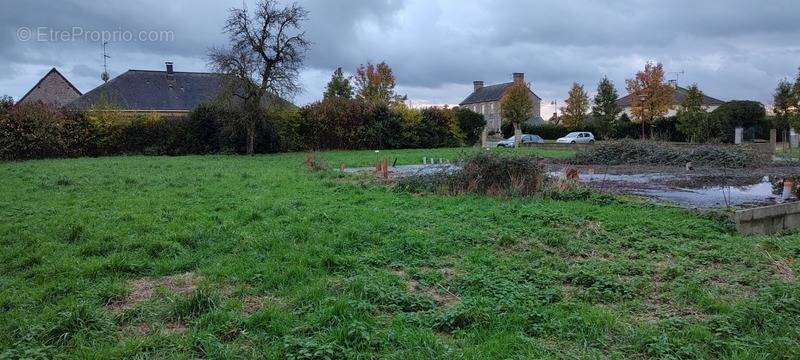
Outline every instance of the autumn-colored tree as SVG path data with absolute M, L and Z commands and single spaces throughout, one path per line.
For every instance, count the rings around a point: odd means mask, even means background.
M 638 72 L 634 78 L 626 80 L 626 88 L 631 97 L 631 113 L 633 121 L 640 124 L 642 129 L 641 136 L 643 140 L 646 136 L 645 131 L 648 122 L 652 122 L 654 118 L 664 116 L 668 112 L 672 102 L 674 90 L 672 86 L 664 82 L 664 75 L 663 64 L 657 63 L 647 62 L 643 71 Z M 652 138 L 652 127 L 651 130 L 650 128 Z
M 331 79 L 327 85 L 326 90 L 324 94 L 325 99 L 332 97 L 339 97 L 348 99 L 352 98 L 353 94 L 353 89 L 350 83 L 349 78 L 344 76 L 341 66 L 334 71 Z
M 521 128 L 523 123 L 532 117 L 534 105 L 530 95 L 530 90 L 526 84 L 519 82 L 514 84 L 506 90 L 501 100 L 501 112 L 502 118 L 513 124 L 515 137 L 514 141 L 515 147 L 519 146 L 522 136 L 522 132 Z
M 367 65 L 360 65 L 355 74 L 354 80 L 356 87 L 356 97 L 360 100 L 370 103 L 389 103 L 399 101 L 403 98 L 395 94 L 394 90 L 396 82 L 392 69 L 384 62 L 375 65 L 368 62 Z
M 573 83 L 572 88 L 569 90 L 568 97 L 565 101 L 566 105 L 560 109 L 562 114 L 562 124 L 568 129 L 577 129 L 582 128 L 585 124 L 585 122 L 590 105 L 588 95 L 581 84 L 577 83 Z
M 594 104 L 592 108 L 593 125 L 599 136 L 604 139 L 609 139 L 611 136 L 619 115 L 622 111 L 621 107 L 617 104 L 618 94 L 613 82 L 605 76 L 598 85 L 597 95 L 594 98 Z
M 679 107 L 677 114 L 677 129 L 688 136 L 690 141 L 705 141 L 713 135 L 708 133 L 709 128 L 707 109 L 702 105 L 703 93 L 696 84 L 692 84 L 688 89 L 686 98 Z

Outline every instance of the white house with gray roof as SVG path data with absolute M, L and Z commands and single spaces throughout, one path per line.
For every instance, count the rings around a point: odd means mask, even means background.
M 524 78 L 524 73 L 514 73 L 511 82 L 487 86 L 484 86 L 484 81 L 474 81 L 474 91 L 464 100 L 458 105 L 481 114 L 482 114 L 486 120 L 488 132 L 499 132 L 502 124 L 502 119 L 500 106 L 500 102 L 506 90 L 516 83 L 525 83 Z M 534 106 L 533 115 L 529 121 L 535 124 L 540 124 L 544 122 L 540 115 L 542 99 L 531 90 L 530 96 Z
M 677 115 L 678 109 L 688 96 L 689 90 L 683 87 L 678 86 L 676 82 L 672 81 L 669 83 L 673 88 L 672 101 L 665 116 L 669 117 Z M 632 95 L 629 94 L 617 100 L 617 105 L 630 117 L 634 117 L 632 106 L 634 100 Z M 726 102 L 703 94 L 702 99 L 702 107 L 707 112 L 711 112 Z

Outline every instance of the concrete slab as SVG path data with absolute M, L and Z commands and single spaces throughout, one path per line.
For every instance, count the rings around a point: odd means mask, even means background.
M 761 234 L 765 235 L 800 229 L 800 202 L 791 203 L 768 206 L 750 209 L 739 210 L 734 213 L 734 220 L 736 223 L 737 231 L 743 234 Z

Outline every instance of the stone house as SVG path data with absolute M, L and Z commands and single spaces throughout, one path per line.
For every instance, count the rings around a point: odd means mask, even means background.
M 499 132 L 502 124 L 502 119 L 500 105 L 501 99 L 507 89 L 516 83 L 525 83 L 524 78 L 524 73 L 514 73 L 511 82 L 487 86 L 484 86 L 484 81 L 474 81 L 474 91 L 458 105 L 484 115 L 487 125 L 486 130 L 490 133 L 494 133 Z M 536 124 L 540 124 L 544 122 L 540 115 L 542 99 L 531 90 L 530 96 L 534 106 L 533 114 L 529 122 Z
M 83 94 L 54 67 L 43 77 L 16 103 L 21 104 L 29 104 L 39 102 L 49 105 L 59 107 L 63 107 L 81 96 Z

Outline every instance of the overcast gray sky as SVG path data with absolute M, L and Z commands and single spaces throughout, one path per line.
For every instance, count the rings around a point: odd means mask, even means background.
M 682 86 L 697 82 L 708 95 L 725 100 L 750 99 L 771 103 L 771 93 L 780 79 L 796 75 L 800 60 L 800 0 L 655 1 L 647 0 L 570 1 L 478 0 L 299 0 L 311 12 L 306 31 L 314 43 L 301 79 L 305 90 L 293 99 L 300 105 L 319 99 L 332 70 L 339 66 L 351 72 L 364 61 L 387 61 L 396 73 L 399 93 L 407 94 L 414 104 L 457 104 L 470 93 L 473 80 L 484 80 L 489 84 L 509 81 L 512 72 L 525 72 L 535 92 L 547 102 L 564 99 L 572 82 L 582 82 L 591 94 L 600 78 L 607 74 L 624 96 L 624 79 L 629 78 L 649 60 L 662 62 L 668 72 L 686 72 L 678 78 Z M 226 43 L 221 29 L 229 8 L 242 5 L 241 0 L 140 0 L 136 1 L 44 0 L 4 0 L 0 17 L 0 92 L 19 98 L 54 65 L 84 93 L 99 85 L 102 62 L 101 32 L 120 37 L 109 44 L 109 71 L 113 77 L 129 69 L 163 69 L 163 61 L 174 61 L 177 71 L 207 71 L 207 48 Z M 66 39 L 57 38 L 53 31 L 67 31 Z M 548 117 L 553 108 L 544 106 L 542 116 Z M 138 39 L 143 34 L 156 40 Z

